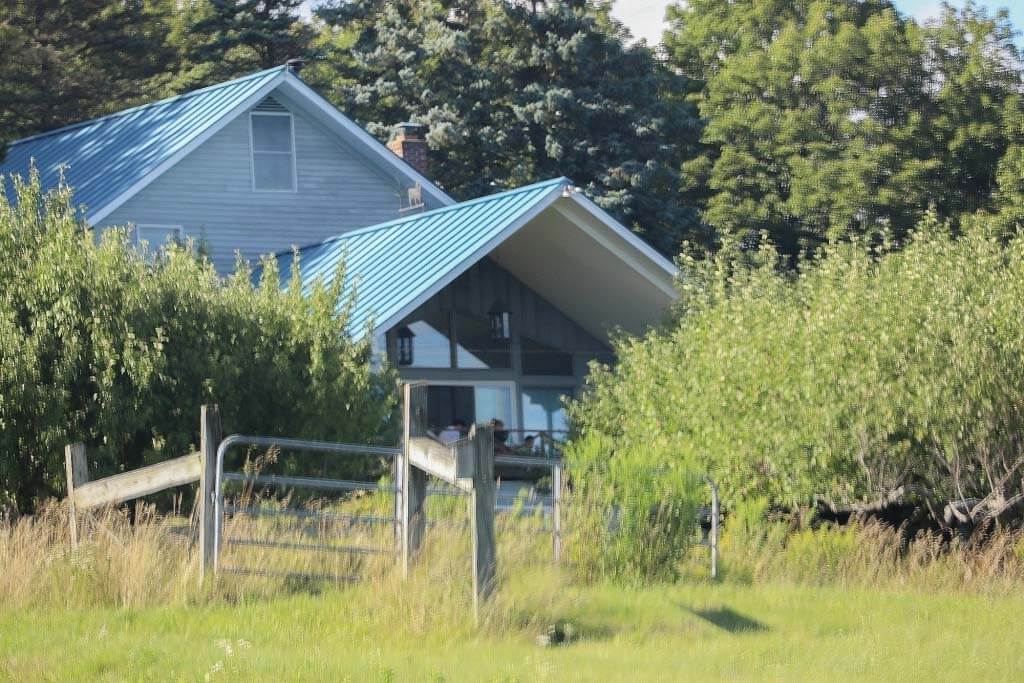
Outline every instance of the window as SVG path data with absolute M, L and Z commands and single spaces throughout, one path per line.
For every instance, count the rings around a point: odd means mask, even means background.
M 150 257 L 154 256 L 170 243 L 184 243 L 184 235 L 182 226 L 176 225 L 137 224 L 134 231 L 134 241 L 140 252 Z
M 253 180 L 253 190 L 258 191 L 273 191 L 294 192 L 296 188 L 293 123 L 291 114 L 280 113 L 254 112 L 250 115 Z
M 524 375 L 555 376 L 573 376 L 574 370 L 573 355 L 524 336 L 521 340 L 522 348 L 522 370 Z
M 456 334 L 457 346 L 456 351 L 457 367 L 461 369 L 511 369 L 511 359 L 510 342 L 508 338 L 495 338 L 488 317 L 475 315 L 464 311 L 457 311 L 456 316 Z
M 468 425 L 474 423 L 486 424 L 495 419 L 502 421 L 506 430 L 514 427 L 516 411 L 514 400 L 513 383 L 490 382 L 492 383 L 438 384 L 428 385 L 427 411 L 428 415 L 428 428 L 437 433 L 457 419 L 464 421 Z
M 563 402 L 564 398 L 573 396 L 574 392 L 572 388 L 523 388 L 521 397 L 523 409 L 523 429 L 529 431 L 555 433 L 556 436 L 563 436 L 568 427 L 568 419 Z
M 507 429 L 513 428 L 515 423 L 513 399 L 513 385 L 486 385 L 474 387 L 474 405 L 476 420 L 487 423 L 493 420 L 500 420 Z
M 427 313 L 401 327 L 398 332 L 399 357 L 398 361 L 401 366 L 416 368 L 451 368 L 450 316 L 446 313 Z M 403 345 L 407 350 L 403 357 Z

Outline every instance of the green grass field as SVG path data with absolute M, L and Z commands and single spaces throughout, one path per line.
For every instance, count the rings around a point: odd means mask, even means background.
M 159 607 L 146 609 L 25 610 L 0 612 L 0 674 L 11 680 L 375 680 L 379 681 L 752 680 L 1024 680 L 1024 632 L 1019 625 L 1024 599 L 769 585 L 686 584 L 631 590 L 608 586 L 539 594 L 536 605 L 520 605 L 522 615 L 534 609 L 571 622 L 580 636 L 574 643 L 545 649 L 534 643 L 543 623 L 508 619 L 501 628 L 486 624 L 480 629 L 418 613 L 402 624 L 402 599 L 381 598 L 387 606 L 375 613 L 375 598 L 359 587 L 313 595 L 299 595 L 237 605 Z

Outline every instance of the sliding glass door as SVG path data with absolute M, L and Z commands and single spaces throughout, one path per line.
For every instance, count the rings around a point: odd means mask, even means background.
M 504 423 L 506 429 L 514 429 L 517 423 L 514 386 L 513 382 L 445 382 L 428 385 L 428 428 L 437 433 L 458 419 L 468 425 L 474 423 L 486 423 L 496 419 Z

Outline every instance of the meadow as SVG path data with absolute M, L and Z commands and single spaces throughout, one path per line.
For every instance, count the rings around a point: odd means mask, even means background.
M 0 611 L 0 674 L 11 680 L 423 680 L 427 681 L 662 680 L 949 680 L 979 677 L 992 680 L 1019 680 L 1024 674 L 1024 637 L 1018 627 L 1024 600 L 879 589 L 840 589 L 777 584 L 739 585 L 665 585 L 634 589 L 605 585 L 573 589 L 551 575 L 532 578 L 561 585 L 558 596 L 525 588 L 501 599 L 514 601 L 521 621 L 486 625 L 478 631 L 459 619 L 447 623 L 436 614 L 417 623 L 416 607 L 404 619 L 402 593 L 358 586 L 317 595 L 295 595 L 238 605 L 220 604 L 129 609 L 108 608 Z M 545 621 L 540 615 L 569 621 L 578 632 L 575 642 L 543 649 L 534 642 Z
M 182 520 L 144 512 L 132 526 L 120 512 L 107 513 L 78 550 L 68 548 L 60 507 L 50 507 L 34 519 L 7 526 L 0 535 L 0 676 L 9 680 L 350 680 L 354 681 L 737 680 L 949 680 L 973 677 L 1010 681 L 1024 676 L 1024 637 L 1017 624 L 1024 605 L 1018 537 L 1007 534 L 980 548 L 941 547 L 925 538 L 904 548 L 896 534 L 878 527 L 809 530 L 788 535 L 784 543 L 774 530 L 730 529 L 723 539 L 723 577 L 714 583 L 706 577 L 705 548 L 695 548 L 679 581 L 646 585 L 580 581 L 570 568 L 552 568 L 541 559 L 543 544 L 500 532 L 501 586 L 476 625 L 473 621 L 463 535 L 456 529 L 433 528 L 415 573 L 405 580 L 396 571 L 368 566 L 364 582 L 342 585 L 223 575 L 200 583 L 195 555 L 180 534 Z M 566 642 L 544 647 L 537 641 L 555 627 Z

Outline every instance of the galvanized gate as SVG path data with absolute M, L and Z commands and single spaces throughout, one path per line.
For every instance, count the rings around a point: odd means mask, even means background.
M 287 551 L 292 558 L 301 553 L 353 556 L 379 556 L 393 562 L 397 554 L 401 520 L 395 513 L 401 493 L 399 485 L 368 481 L 230 471 L 224 471 L 225 454 L 234 447 L 245 446 L 320 453 L 350 458 L 382 457 L 391 460 L 393 473 L 402 451 L 398 448 L 260 436 L 232 435 L 222 440 L 217 448 L 214 493 L 214 571 L 256 576 L 344 581 L 358 580 L 358 574 L 326 571 L 299 571 L 291 561 L 278 568 L 267 559 L 275 550 Z M 386 514 L 377 505 L 369 511 L 349 511 L 320 507 L 296 507 L 289 504 L 289 499 L 296 490 L 327 492 L 394 494 L 395 499 Z M 231 481 L 253 489 L 257 486 L 286 494 L 265 502 L 242 494 L 235 501 L 226 502 L 225 487 Z M 265 551 L 258 567 L 225 560 L 229 549 L 256 548 Z M 345 534 L 357 536 L 355 542 L 342 540 Z M 366 529 L 379 529 L 384 533 L 366 533 Z M 291 520 L 291 525 L 281 523 L 282 519 Z M 366 543 L 367 537 L 373 538 L 373 543 Z M 347 562 L 342 565 L 348 567 L 354 563 Z

